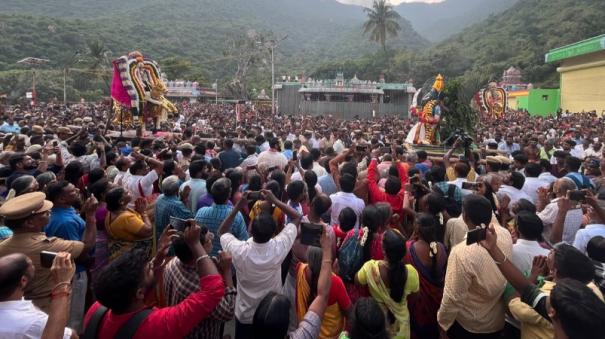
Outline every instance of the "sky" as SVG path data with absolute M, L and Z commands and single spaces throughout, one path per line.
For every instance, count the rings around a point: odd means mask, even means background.
M 418 2 L 431 3 L 436 3 L 444 1 L 445 0 L 389 0 L 390 3 L 394 5 L 398 5 L 402 3 Z M 342 3 L 351 4 L 370 6 L 371 6 L 373 0 L 336 0 Z

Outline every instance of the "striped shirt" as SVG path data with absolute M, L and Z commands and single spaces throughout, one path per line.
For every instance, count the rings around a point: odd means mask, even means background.
M 164 273 L 164 287 L 167 301 L 170 306 L 175 305 L 186 299 L 192 293 L 196 292 L 199 288 L 199 274 L 195 267 L 183 264 L 179 259 L 175 257 L 166 266 Z M 236 294 L 236 289 L 232 287 L 226 287 L 224 296 L 209 317 L 201 321 L 185 338 L 221 339 L 221 328 L 224 322 L 233 319 L 234 313 Z
M 213 204 L 212 206 L 200 208 L 195 217 L 196 223 L 207 227 L 209 231 L 216 235 L 213 240 L 213 247 L 210 255 L 214 256 L 218 255 L 218 251 L 222 249 L 220 242 L 220 237 L 216 234 L 222 222 L 227 218 L 233 207 L 228 205 Z M 241 213 L 238 212 L 231 226 L 229 233 L 233 234 L 238 239 L 244 241 L 248 239 L 248 234 L 245 221 Z
M 174 217 L 187 220 L 193 218 L 193 214 L 183 203 L 177 196 L 166 196 L 163 194 L 157 198 L 155 205 L 155 210 L 156 238 L 159 238 L 164 229 L 170 222 L 170 217 Z

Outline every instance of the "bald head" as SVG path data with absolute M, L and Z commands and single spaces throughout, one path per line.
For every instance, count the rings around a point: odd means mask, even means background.
M 23 254 L 17 253 L 0 257 L 0 301 L 10 300 L 18 289 L 22 289 L 26 286 L 23 282 L 25 276 L 27 281 L 33 279 L 33 267 L 29 258 Z
M 577 186 L 572 179 L 564 177 L 556 180 L 554 186 L 554 190 L 557 196 L 560 197 L 566 196 L 567 192 L 569 191 L 576 190 Z

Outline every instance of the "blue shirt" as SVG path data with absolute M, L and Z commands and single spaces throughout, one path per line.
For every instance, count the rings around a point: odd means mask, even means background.
M 217 233 L 221 223 L 225 220 L 230 213 L 233 207 L 225 204 L 221 205 L 213 204 L 212 206 L 199 209 L 195 217 L 196 223 L 207 227 L 209 231 L 215 234 L 213 241 L 213 247 L 210 255 L 214 256 L 218 255 L 218 251 L 222 249 L 220 242 L 220 238 Z M 238 212 L 231 226 L 230 233 L 234 235 L 238 239 L 244 241 L 249 238 L 245 222 L 242 214 Z
M 329 196 L 330 195 L 338 192 L 338 189 L 331 174 L 328 174 L 318 177 L 318 183 L 322 189 L 322 193 Z
M 0 226 L 0 240 L 3 240 L 12 236 L 13 234 L 12 230 L 6 226 Z
M 238 166 L 242 161 L 241 154 L 232 149 L 228 149 L 223 151 L 218 154 L 218 157 L 221 161 L 221 171 L 225 171 L 227 169 L 234 168 Z
M 175 217 L 186 220 L 193 218 L 193 214 L 183 203 L 177 196 L 166 196 L 163 194 L 157 198 L 155 205 L 155 236 L 157 240 L 166 227 L 170 222 L 170 217 Z
M 289 160 L 292 160 L 293 156 L 293 150 L 287 149 L 286 149 L 281 153 L 283 153 L 285 157 Z
M 191 188 L 189 195 L 189 200 L 191 212 L 195 214 L 197 212 L 197 208 L 198 200 L 207 193 L 206 182 L 204 179 L 196 178 L 192 178 L 184 183 L 181 187 L 181 191 L 187 186 Z
M 0 127 L 0 131 L 4 133 L 20 133 L 20 129 L 19 125 L 15 122 L 11 125 L 6 122 L 4 122 Z
M 57 237 L 65 240 L 82 241 L 86 226 L 86 222 L 82 219 L 76 210 L 72 207 L 65 208 L 63 207 L 52 207 L 50 216 L 49 223 L 45 228 L 46 237 Z M 77 264 L 76 267 L 76 272 L 81 272 L 85 270 L 85 266 Z

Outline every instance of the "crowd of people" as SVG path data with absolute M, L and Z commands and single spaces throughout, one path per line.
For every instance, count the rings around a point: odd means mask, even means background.
M 399 338 L 605 338 L 605 160 L 603 118 L 594 113 L 562 113 L 543 118 L 513 111 L 498 119 L 481 118 L 472 139 L 454 136 L 442 154 L 402 142 L 415 121 L 390 117 L 344 121 L 331 116 L 272 116 L 267 110 L 210 104 L 179 104 L 179 113 L 159 128 L 124 137 L 108 103 L 63 106 L 51 104 L 34 107 L 3 106 L 0 110 L 0 218 L 0 338 L 226 338 L 233 329 L 235 338 Z

